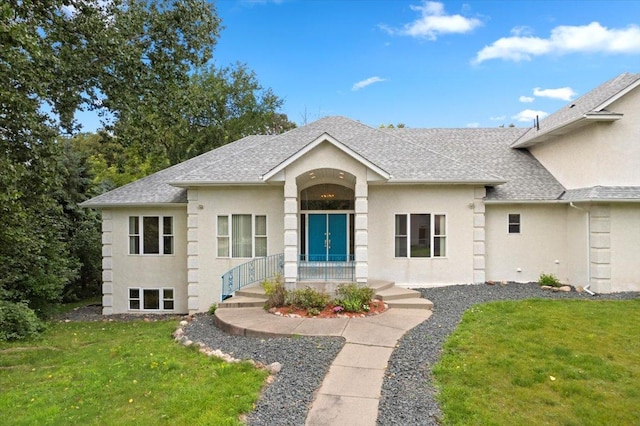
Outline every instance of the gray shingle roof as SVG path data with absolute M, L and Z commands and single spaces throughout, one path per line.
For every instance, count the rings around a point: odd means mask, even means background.
M 178 176 L 185 174 L 190 170 L 214 162 L 221 156 L 228 156 L 240 151 L 269 138 L 268 136 L 249 136 L 211 151 L 138 180 L 100 195 L 82 203 L 82 206 L 89 207 L 120 206 L 174 203 L 187 203 L 187 190 L 167 184 Z
M 529 146 L 535 143 L 537 139 L 553 131 L 576 122 L 583 119 L 586 113 L 593 116 L 607 112 L 602 108 L 607 106 L 607 102 L 615 96 L 640 80 L 640 74 L 624 73 L 604 83 L 577 99 L 569 103 L 564 107 L 539 122 L 539 129 L 532 128 L 520 138 L 513 143 L 513 147 L 522 147 Z
M 563 200 L 576 202 L 579 201 L 626 201 L 624 200 L 636 201 L 640 201 L 640 187 L 602 186 L 596 186 L 592 187 L 582 188 L 567 190 L 561 199 Z
M 492 199 L 519 200 L 555 199 L 565 190 L 526 150 L 509 149 L 509 144 L 527 130 L 512 128 L 476 129 L 377 129 L 343 117 L 326 117 L 310 124 L 276 136 L 249 136 L 89 200 L 82 205 L 89 207 L 122 206 L 186 202 L 186 186 L 233 183 L 263 184 L 262 176 L 277 167 L 300 150 L 326 133 L 390 175 L 389 182 L 446 183 L 506 184 L 490 188 L 487 196 Z
M 564 188 L 527 150 L 509 148 L 512 141 L 524 133 L 527 129 L 515 128 L 493 128 L 483 129 L 471 128 L 469 129 L 397 129 L 392 131 L 404 139 L 428 146 L 432 150 L 457 159 L 461 163 L 469 164 L 500 176 L 505 180 L 505 184 L 487 188 L 487 199 L 496 200 L 555 200 L 563 193 Z

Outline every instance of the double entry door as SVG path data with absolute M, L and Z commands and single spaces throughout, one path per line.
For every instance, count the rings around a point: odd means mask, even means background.
M 347 214 L 339 213 L 316 213 L 308 215 L 308 260 L 313 261 L 348 261 L 348 231 Z

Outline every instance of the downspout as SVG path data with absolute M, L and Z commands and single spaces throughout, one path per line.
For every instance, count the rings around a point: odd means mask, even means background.
M 576 206 L 573 202 L 569 202 L 569 206 L 575 209 L 585 212 L 587 236 L 587 269 L 586 267 L 587 274 L 587 278 L 588 284 L 583 287 L 584 291 L 593 296 L 597 294 L 589 289 L 591 280 L 590 265 L 591 265 L 590 252 L 591 243 L 590 226 L 590 211 L 586 209 Z

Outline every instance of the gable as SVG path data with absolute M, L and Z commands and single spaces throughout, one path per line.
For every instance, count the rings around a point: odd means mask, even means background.
M 513 142 L 512 147 L 517 148 L 529 147 L 550 139 L 570 133 L 582 127 L 599 122 L 612 122 L 621 119 L 623 114 L 611 109 L 618 100 L 640 87 L 640 74 L 624 73 L 604 83 L 557 111 L 538 123 L 537 127 L 531 128 L 525 135 Z
M 360 169 L 370 176 L 370 180 L 387 180 L 391 178 L 390 174 L 372 162 L 363 157 L 349 147 L 344 145 L 327 133 L 325 133 L 292 155 L 265 174 L 262 178 L 265 181 L 284 181 L 284 176 L 283 171 L 288 170 L 296 170 L 303 171 L 324 168 L 333 168 L 348 171 L 352 173 L 358 169 Z

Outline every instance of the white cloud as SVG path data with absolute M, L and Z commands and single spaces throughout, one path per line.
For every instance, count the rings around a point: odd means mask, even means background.
M 422 5 L 411 5 L 410 8 L 415 11 L 420 13 L 420 17 L 410 23 L 406 24 L 400 29 L 394 29 L 384 25 L 380 25 L 381 28 L 391 34 L 404 35 L 419 38 L 426 38 L 430 40 L 436 40 L 438 36 L 445 34 L 459 33 L 460 34 L 467 33 L 483 24 L 479 19 L 465 17 L 459 14 L 451 15 L 446 14 L 443 3 L 423 0 Z
M 571 101 L 576 94 L 573 89 L 569 87 L 565 87 L 554 89 L 542 89 L 537 87 L 533 89 L 533 94 L 538 97 L 545 97 L 553 99 L 557 99 L 565 101 Z
M 377 76 L 375 76 L 358 82 L 354 84 L 353 85 L 351 90 L 356 91 L 375 83 L 380 82 L 386 81 L 386 80 Z
M 475 122 L 470 122 L 472 123 L 467 123 L 466 127 L 469 128 L 479 128 L 480 124 L 481 123 Z
M 521 31 L 514 29 L 514 36 L 501 38 L 479 51 L 473 62 L 478 63 L 492 59 L 500 59 L 516 61 L 530 60 L 534 56 L 552 54 L 561 55 L 573 53 L 640 54 L 640 27 L 633 25 L 619 29 L 603 27 L 599 22 L 593 22 L 587 25 L 579 26 L 556 26 L 547 39 L 525 35 L 521 35 Z
M 504 121 L 506 118 L 506 116 L 504 115 L 500 116 L 496 116 L 490 117 L 490 120 L 493 121 Z
M 533 30 L 531 27 L 525 26 L 517 26 L 519 27 L 515 27 L 511 30 L 511 34 L 516 37 L 529 36 L 533 34 Z
M 525 96 L 520 96 L 519 99 L 520 102 L 525 103 L 530 103 L 534 101 L 535 99 L 536 98 Z
M 538 119 L 542 119 L 548 115 L 548 113 L 543 111 L 537 110 L 526 109 L 511 117 L 511 118 L 516 120 L 520 122 L 533 122 L 537 115 Z

